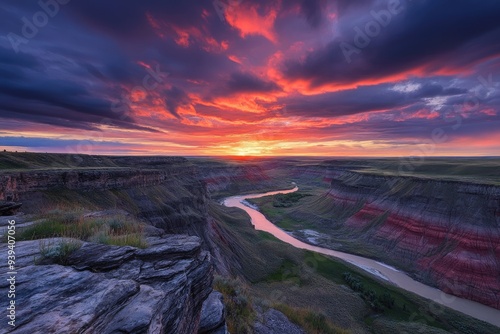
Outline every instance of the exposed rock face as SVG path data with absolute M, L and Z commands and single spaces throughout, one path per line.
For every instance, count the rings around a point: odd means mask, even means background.
M 332 174 L 331 189 L 326 196 L 332 204 L 332 212 L 338 228 L 363 242 L 377 245 L 386 256 L 415 269 L 414 275 L 446 292 L 494 307 L 500 308 L 500 208 L 500 187 L 462 182 L 440 181 L 407 177 L 390 177 L 371 175 L 345 171 L 337 171 Z
M 33 259 L 39 256 L 39 240 L 18 242 L 16 246 L 17 262 L 16 325 L 12 333 L 181 333 L 192 334 L 198 331 L 203 303 L 212 291 L 213 269 L 209 253 L 202 250 L 200 238 L 181 235 L 170 235 L 163 238 L 148 238 L 149 247 L 145 249 L 101 245 L 89 243 L 85 243 L 68 258 L 68 265 L 47 264 L 35 265 Z M 6 297 L 9 283 L 4 279 L 0 284 L 0 293 Z M 7 254 L 6 244 L 0 244 L 0 251 Z M 2 263 L 2 270 L 6 273 L 5 263 Z M 55 239 L 50 239 L 52 243 L 59 242 Z
M 87 192 L 97 190 L 118 189 L 134 187 L 142 187 L 155 185 L 163 183 L 173 176 L 186 173 L 186 166 L 180 168 L 172 166 L 171 168 L 161 169 L 141 169 L 125 168 L 103 169 L 87 169 L 38 171 L 8 172 L 0 174 L 0 200 L 6 200 L 15 201 L 19 200 L 20 196 L 29 193 L 46 190 L 66 189 Z M 191 173 L 195 173 L 194 172 L 191 166 Z
M 206 184 L 209 192 L 217 192 L 227 190 L 235 193 L 249 191 L 257 189 L 259 183 L 270 179 L 265 172 L 260 166 L 254 165 L 229 166 L 226 164 L 222 165 L 214 165 L 200 166 L 199 171 L 199 176 Z
M 199 334 L 223 334 L 227 333 L 226 325 L 225 320 L 225 311 L 223 301 L 223 297 L 220 292 L 214 291 L 209 296 L 205 301 L 202 308 L 199 330 Z

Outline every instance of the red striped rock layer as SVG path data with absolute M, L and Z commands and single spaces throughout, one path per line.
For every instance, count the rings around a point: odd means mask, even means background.
M 357 211 L 343 222 L 344 227 L 362 239 L 378 246 L 395 262 L 415 268 L 414 272 L 421 279 L 436 286 L 446 292 L 500 309 L 500 187 L 456 182 L 445 182 L 412 178 L 388 179 L 382 176 L 362 175 L 340 170 L 333 179 L 331 189 L 328 195 L 336 205 L 346 208 L 359 207 Z

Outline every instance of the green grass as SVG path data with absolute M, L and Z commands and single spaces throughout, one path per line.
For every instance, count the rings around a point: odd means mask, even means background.
M 226 321 L 229 333 L 234 333 L 249 334 L 253 333 L 253 325 L 256 315 L 252 305 L 252 301 L 249 292 L 244 283 L 236 279 L 227 279 L 219 276 L 215 278 L 213 287 L 217 291 L 221 292 L 224 297 L 224 302 L 226 314 Z
M 299 286 L 303 283 L 300 274 L 300 268 L 296 263 L 289 259 L 285 259 L 277 270 L 273 272 L 264 279 L 264 281 L 269 282 L 278 282 L 291 281 Z
M 19 241 L 26 240 L 31 240 L 60 237 L 68 238 L 72 238 L 84 241 L 94 242 L 111 245 L 125 246 L 125 245 L 143 248 L 147 246 L 143 236 L 143 225 L 134 219 L 122 215 L 118 215 L 99 217 L 84 217 L 84 211 L 68 211 L 54 210 L 40 216 L 41 221 L 32 225 L 20 229 L 17 237 Z
M 347 272 L 352 274 L 357 278 L 367 291 L 372 291 L 378 296 L 382 296 L 387 293 L 391 295 L 394 299 L 394 307 L 390 309 L 386 308 L 383 312 L 384 314 L 394 320 L 408 320 L 412 313 L 419 312 L 421 305 L 416 304 L 413 298 L 408 297 L 408 295 L 401 290 L 364 274 L 358 270 L 353 271 L 353 268 L 331 258 L 323 255 L 307 251 L 306 259 L 309 266 L 322 276 L 338 284 L 343 284 L 348 285 L 342 274 Z M 438 320 L 432 319 L 429 324 L 436 327 L 442 327 Z M 382 313 L 376 311 L 375 313 Z
M 81 247 L 82 243 L 81 241 L 73 239 L 63 239 L 58 241 L 54 241 L 40 240 L 40 254 L 43 259 L 47 259 L 62 265 L 66 265 L 68 259 L 70 255 Z
M 289 214 L 291 208 L 294 208 L 302 204 L 304 198 L 314 198 L 314 195 L 298 191 L 298 192 L 282 195 L 268 196 L 252 199 L 248 199 L 247 201 L 254 205 L 258 206 L 260 211 L 274 223 L 281 228 L 287 230 L 294 230 L 311 228 L 315 225 L 306 221 L 298 219 L 292 215 Z
M 315 312 L 309 309 L 291 307 L 285 304 L 273 304 L 272 307 L 283 313 L 290 321 L 298 325 L 302 328 L 309 334 L 347 334 L 351 332 L 331 323 L 324 314 Z
M 296 203 L 301 199 L 308 196 L 312 196 L 310 194 L 306 194 L 299 192 L 292 192 L 294 193 L 284 194 L 278 194 L 273 197 L 273 201 L 272 205 L 277 208 L 282 207 L 290 207 Z
M 350 170 L 371 174 L 399 176 L 407 176 L 423 178 L 429 178 L 441 180 L 462 181 L 477 183 L 491 184 L 500 185 L 500 158 L 496 157 L 428 157 L 422 155 L 412 159 L 406 158 L 354 159 L 341 159 L 328 161 L 321 163 L 324 165 L 341 166 Z

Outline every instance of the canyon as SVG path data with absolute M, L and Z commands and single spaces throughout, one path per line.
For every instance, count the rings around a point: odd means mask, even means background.
M 358 167 L 345 167 L 334 164 L 327 164 L 323 166 L 314 165 L 293 167 L 288 175 L 302 184 L 322 184 L 324 189 L 319 195 L 304 199 L 302 204 L 290 210 L 286 217 L 294 216 L 313 223 L 323 233 L 329 236 L 320 244 L 335 249 L 353 252 L 357 249 L 370 248 L 372 257 L 407 271 L 415 278 L 448 293 L 500 309 L 500 207 L 500 186 L 488 183 L 448 180 L 400 175 L 386 175 L 367 173 Z M 295 234 L 304 241 L 311 242 L 301 233 Z M 351 245 L 347 247 L 338 244 L 343 240 Z
M 292 187 L 292 181 L 312 194 L 286 210 L 298 220 L 314 222 L 313 229 L 329 237 L 321 241 L 321 246 L 354 253 L 363 250 L 361 255 L 381 260 L 404 270 L 415 278 L 452 294 L 498 308 L 499 194 L 497 185 L 380 175 L 359 172 L 349 165 L 324 163 L 319 160 L 265 159 L 246 161 L 199 158 L 159 157 L 115 157 L 62 155 L 0 154 L 0 200 L 19 211 L 14 217 L 21 226 L 46 211 L 82 207 L 87 215 L 98 215 L 117 210 L 137 218 L 145 224 L 144 233 L 149 247 L 143 249 L 126 246 L 112 246 L 85 242 L 63 264 L 34 260 L 40 258 L 40 240 L 17 242 L 19 273 L 25 273 L 19 300 L 35 306 L 19 314 L 19 325 L 14 332 L 27 333 L 38 325 L 51 332 L 65 327 L 84 332 L 122 332 L 127 333 L 162 332 L 217 334 L 228 331 L 225 319 L 227 302 L 213 287 L 214 275 L 236 277 L 252 287 L 261 285 L 273 271 L 279 269 L 290 250 L 262 244 L 267 238 L 244 226 L 242 230 L 234 224 L 249 224 L 248 218 L 236 211 L 224 211 L 218 203 L 227 196 Z M 342 314 L 339 321 L 356 332 L 365 333 L 366 327 L 360 319 L 367 312 L 356 294 L 343 292 L 339 303 L 356 305 L 356 320 L 349 314 Z M 284 314 L 272 309 L 259 311 L 254 331 L 265 332 L 265 328 L 291 328 L 299 332 L 303 330 L 288 322 Z M 71 306 L 62 298 L 69 295 L 76 306 Z M 56 237 L 41 240 L 48 243 L 60 242 Z M 61 320 L 51 323 L 47 321 L 48 314 Z M 137 317 L 123 317 L 137 311 Z M 51 297 L 39 300 L 40 294 Z M 86 304 L 103 306 L 94 309 Z M 8 287 L 2 283 L 0 293 Z

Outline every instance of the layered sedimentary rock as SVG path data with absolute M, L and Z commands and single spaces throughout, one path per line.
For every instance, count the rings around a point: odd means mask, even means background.
M 11 328 L 12 333 L 53 333 L 58 332 L 79 333 L 195 333 L 199 330 L 202 305 L 212 291 L 212 266 L 209 253 L 202 250 L 200 238 L 181 235 L 172 235 L 162 238 L 148 238 L 149 247 L 145 249 L 111 246 L 85 243 L 67 258 L 67 265 L 52 264 L 39 255 L 40 241 L 26 241 L 17 243 L 16 252 L 17 256 L 16 295 L 16 326 Z M 7 297 L 8 283 L 5 279 L 0 284 L 0 293 Z M 43 241 L 48 245 L 57 244 L 61 240 L 52 239 Z M 6 244 L 0 244 L 0 251 L 7 253 Z
M 237 165 L 217 164 L 215 165 L 201 165 L 198 170 L 200 179 L 206 183 L 209 192 L 231 191 L 235 194 L 242 192 L 254 190 L 258 188 L 259 183 L 271 180 L 265 172 L 259 165 Z
M 22 268 L 18 271 L 24 290 L 19 298 L 23 305 L 34 305 L 19 311 L 16 330 L 21 333 L 35 332 L 38 325 L 45 332 L 58 332 L 57 328 L 69 328 L 69 332 L 172 333 L 197 333 L 203 304 L 210 293 L 214 267 L 224 273 L 224 261 L 212 237 L 211 220 L 207 211 L 209 195 L 206 185 L 199 177 L 198 168 L 183 158 L 153 158 L 105 157 L 86 157 L 91 167 L 43 169 L 4 172 L 0 174 L 0 198 L 22 200 L 24 213 L 39 213 L 39 209 L 50 210 L 62 202 L 87 208 L 94 207 L 106 210 L 111 207 L 124 210 L 150 225 L 145 230 L 162 238 L 148 238 L 149 249 L 139 250 L 128 247 L 112 247 L 87 243 L 69 258 L 67 267 L 55 264 L 34 265 L 33 261 L 39 251 L 40 241 L 19 242 L 17 250 L 21 252 L 17 259 Z M 218 319 L 223 324 L 213 330 L 225 329 L 224 320 Z M 192 236 L 171 236 L 165 234 L 187 234 Z M 40 296 L 51 296 L 45 301 L 38 300 Z M 217 311 L 208 309 L 208 313 Z
M 341 170 L 328 172 L 332 177 L 331 188 L 327 195 L 334 212 L 348 212 L 347 216 L 336 220 L 342 230 L 354 238 L 383 249 L 382 254 L 393 263 L 404 264 L 406 268 L 413 268 L 413 273 L 418 278 L 439 288 L 444 291 L 500 309 L 500 186 L 488 185 L 407 177 L 396 177 L 372 175 Z
M 124 168 L 86 169 L 38 171 L 5 172 L 0 175 L 0 200 L 18 200 L 24 194 L 45 190 L 67 189 L 71 190 L 86 191 L 140 187 L 155 185 L 163 183 L 175 175 L 187 174 L 186 167 L 175 167 L 163 169 L 142 169 Z M 191 168 L 191 173 L 195 172 Z

